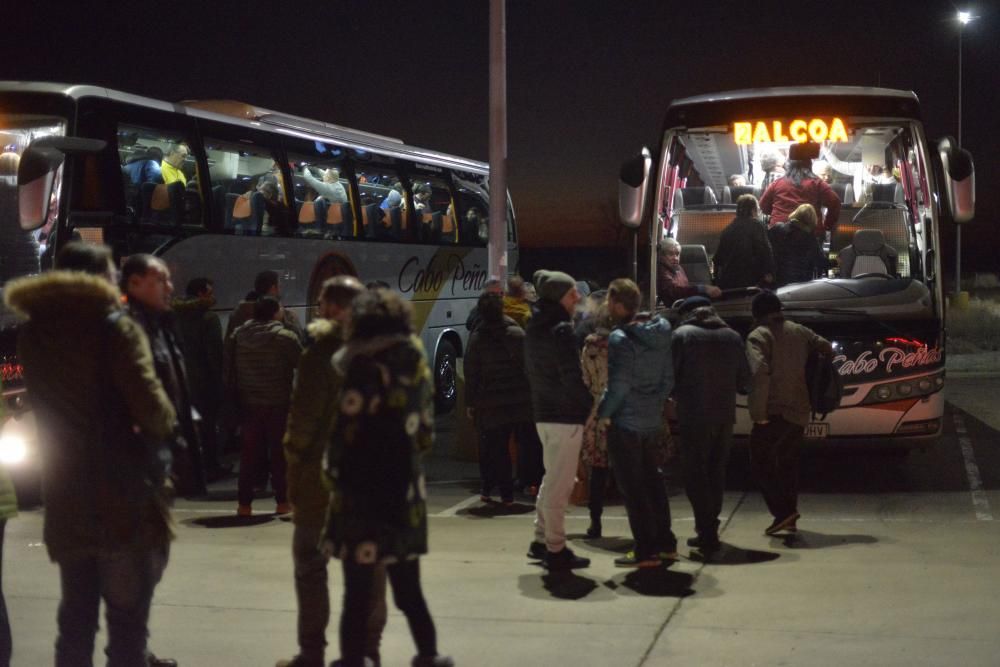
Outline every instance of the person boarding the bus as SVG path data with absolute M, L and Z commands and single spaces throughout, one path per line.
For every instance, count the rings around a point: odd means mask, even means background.
M 182 169 L 183 164 L 190 152 L 188 146 L 183 143 L 170 143 L 164 153 L 160 167 L 163 183 L 168 184 L 178 181 L 187 186 L 187 178 Z
M 339 180 L 340 176 L 339 172 L 336 168 L 332 167 L 323 171 L 322 176 L 322 180 L 316 179 L 312 174 L 309 166 L 302 166 L 302 177 L 318 194 L 329 202 L 335 204 L 343 204 L 348 202 L 348 196 L 345 188 Z
M 800 515 L 797 507 L 799 454 L 811 410 L 805 370 L 810 353 L 832 354 L 832 345 L 809 328 L 784 319 L 781 301 L 774 292 L 764 291 L 754 297 L 751 306 L 756 327 L 748 336 L 746 345 L 752 376 L 748 407 L 753 424 L 749 442 L 751 469 L 774 521 L 765 530 L 765 534 L 772 535 L 782 531 L 795 532 Z
M 809 204 L 802 204 L 793 211 L 787 222 L 774 225 L 766 232 L 774 253 L 776 270 L 775 288 L 792 283 L 807 282 L 826 271 L 829 263 L 821 249 L 819 240 L 815 233 L 817 217 L 814 207 Z
M 751 193 L 739 196 L 736 203 L 736 216 L 721 233 L 718 248 L 713 258 L 715 273 L 715 281 L 720 289 L 733 289 L 768 284 L 773 281 L 775 269 L 772 250 L 762 221 L 757 199 Z
M 616 565 L 624 567 L 656 567 L 666 560 L 676 560 L 676 538 L 672 530 L 666 486 L 660 466 L 661 431 L 663 427 L 663 407 L 673 386 L 673 372 L 671 354 L 671 326 L 664 317 L 639 312 L 641 294 L 636 283 L 621 277 L 610 284 L 607 298 L 608 312 L 617 325 L 608 339 L 608 375 L 607 386 L 597 411 L 598 427 L 607 428 L 607 448 L 616 481 L 625 501 L 626 512 L 635 543 L 633 550 L 614 560 Z
M 59 667 L 91 666 L 102 598 L 105 604 L 108 635 L 107 657 L 110 665 L 171 665 L 173 661 L 157 660 L 147 653 L 148 623 L 152 596 L 166 566 L 172 533 L 164 470 L 149 464 L 165 451 L 151 444 L 146 455 L 135 455 L 145 443 L 164 443 L 176 428 L 176 412 L 156 374 L 148 341 L 141 326 L 122 312 L 110 248 L 73 241 L 59 251 L 53 271 L 7 283 L 4 295 L 7 305 L 26 320 L 18 331 L 18 355 L 24 366 L 25 383 L 37 418 L 43 466 L 42 484 L 45 503 L 43 538 L 50 558 L 59 566 L 61 587 L 54 663 Z
M 319 547 L 329 496 L 322 479 L 322 457 L 332 432 L 336 403 L 342 380 L 332 363 L 333 354 L 342 347 L 349 323 L 352 301 L 366 289 L 356 277 L 338 276 L 324 281 L 320 292 L 317 317 L 307 326 L 312 343 L 301 356 L 283 440 L 287 469 L 288 498 L 293 510 L 294 529 L 292 543 L 295 587 L 298 606 L 298 634 L 299 654 L 292 659 L 279 661 L 276 667 L 325 667 L 326 630 L 330 615 L 326 557 Z M 366 655 L 377 662 L 379 641 L 386 619 L 384 567 L 376 571 L 376 582 L 367 632 L 369 639 Z
M 162 260 L 146 253 L 128 256 L 122 267 L 120 282 L 127 299 L 127 312 L 146 332 L 152 351 L 156 372 L 175 408 L 180 429 L 173 442 L 174 468 L 178 492 L 185 496 L 201 496 L 206 493 L 205 476 L 195 410 L 192 400 L 185 360 L 176 330 L 172 304 L 173 287 L 169 270 Z
M 561 571 L 589 566 L 589 559 L 578 557 L 566 544 L 565 515 L 574 484 L 582 442 L 583 430 L 592 402 L 590 393 L 583 381 L 580 357 L 574 334 L 572 318 L 580 298 L 574 278 L 563 272 L 540 270 L 533 275 L 539 296 L 535 313 L 527 326 L 525 344 L 525 365 L 528 374 L 536 429 L 541 440 L 545 473 L 536 503 L 535 534 L 528 551 L 529 558 L 541 560 L 550 571 Z
M 736 393 L 746 394 L 749 388 L 750 371 L 742 338 L 718 316 L 707 298 L 695 296 L 685 299 L 680 309 L 682 324 L 673 332 L 672 353 L 678 419 L 680 426 L 680 448 L 684 474 L 685 491 L 694 511 L 696 536 L 687 540 L 688 545 L 707 555 L 720 547 L 718 530 L 725 486 L 725 476 L 736 413 Z
M 668 307 L 677 300 L 696 295 L 707 296 L 712 299 L 719 298 L 722 292 L 719 287 L 712 285 L 691 284 L 680 262 L 681 246 L 677 240 L 671 237 L 665 237 L 658 245 L 657 278 L 657 292 L 661 301 Z
M 228 319 L 225 338 L 230 338 L 235 329 L 252 318 L 256 302 L 263 296 L 272 296 L 280 301 L 279 276 L 277 272 L 272 270 L 263 270 L 255 278 L 253 290 L 235 307 Z M 283 309 L 283 325 L 293 332 L 301 341 L 303 337 L 303 331 L 298 319 L 291 310 Z
M 760 201 L 760 207 L 763 213 L 770 215 L 769 227 L 787 221 L 791 213 L 801 204 L 811 204 L 818 212 L 825 207 L 826 213 L 823 226 L 816 229 L 816 234 L 820 236 L 835 229 L 841 209 L 840 199 L 829 185 L 811 171 L 811 161 L 816 155 L 818 144 L 796 144 L 791 145 L 786 174 L 771 185 L 763 194 Z

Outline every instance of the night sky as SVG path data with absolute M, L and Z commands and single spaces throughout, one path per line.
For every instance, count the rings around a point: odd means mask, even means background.
M 839 2 L 559 2 L 508 0 L 508 64 L 509 182 L 525 245 L 613 243 L 618 164 L 644 144 L 655 150 L 666 106 L 672 98 L 746 87 L 818 84 L 869 85 L 915 90 L 922 103 L 929 138 L 956 133 L 958 45 L 954 3 L 885 0 L 875 3 Z M 15 0 L 6 6 L 4 38 L 0 42 L 0 78 L 98 84 L 165 100 L 228 98 L 401 138 L 408 143 L 483 160 L 488 159 L 488 0 L 393 2 L 376 0 L 84 3 L 45 9 L 50 3 Z M 1000 251 L 1000 159 L 994 119 L 1000 107 L 1000 11 L 984 1 L 968 7 L 980 18 L 965 28 L 963 143 L 977 159 L 978 219 L 963 231 L 966 266 L 997 271 Z M 943 230 L 946 263 L 952 256 L 953 229 Z

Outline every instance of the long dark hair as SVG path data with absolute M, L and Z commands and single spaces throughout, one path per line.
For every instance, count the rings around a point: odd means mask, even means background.
M 801 186 L 802 180 L 815 179 L 819 178 L 816 174 L 812 172 L 811 164 L 811 160 L 793 160 L 788 162 L 785 177 L 791 180 L 797 187 Z

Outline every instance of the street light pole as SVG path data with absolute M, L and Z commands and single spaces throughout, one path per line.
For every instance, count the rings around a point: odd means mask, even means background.
M 490 172 L 489 188 L 490 202 L 488 255 L 488 272 L 490 278 L 505 283 L 507 266 L 507 203 L 506 170 L 507 143 L 506 92 L 506 55 L 505 0 L 490 0 L 490 92 L 489 96 L 490 116 L 490 148 L 489 152 Z
M 962 146 L 962 45 L 963 29 L 972 19 L 971 13 L 967 11 L 958 11 L 957 18 L 959 24 L 958 47 L 958 107 L 957 140 L 960 149 Z M 961 294 L 961 224 L 956 223 L 956 272 L 955 295 Z

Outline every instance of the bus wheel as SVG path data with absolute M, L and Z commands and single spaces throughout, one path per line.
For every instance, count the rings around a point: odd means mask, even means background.
M 457 354 L 455 348 L 449 341 L 444 340 L 439 343 L 435 359 L 434 367 L 435 405 L 438 414 L 445 414 L 450 412 L 454 409 L 457 398 Z

